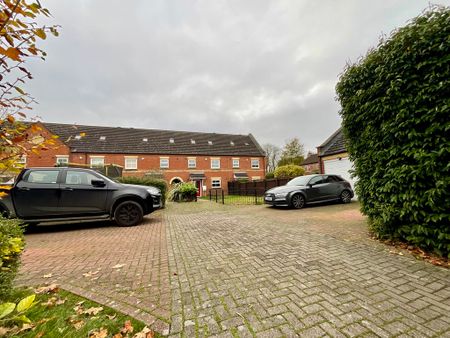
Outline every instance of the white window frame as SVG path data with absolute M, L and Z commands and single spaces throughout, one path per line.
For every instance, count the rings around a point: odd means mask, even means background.
M 90 166 L 91 168 L 96 167 L 104 167 L 105 163 L 105 161 L 104 156 L 90 156 Z M 93 164 L 93 160 L 102 160 L 102 164 L 100 165 L 95 165 Z
M 124 161 L 124 169 L 127 170 L 137 170 L 138 168 L 138 157 L 136 156 L 125 156 Z M 131 166 L 129 160 L 133 160 L 134 162 L 133 166 L 132 164 Z
M 56 164 L 57 166 L 62 164 L 67 165 L 69 164 L 69 155 L 58 155 L 54 156 L 56 157 Z M 62 162 L 60 162 L 60 160 L 65 160 Z
M 211 188 L 214 189 L 220 189 L 221 187 L 221 178 L 219 177 L 213 177 L 215 178 L 211 178 Z M 214 183 L 215 181 L 218 182 L 218 186 L 214 186 Z
M 220 158 L 211 158 L 211 169 L 220 169 L 221 165 L 220 160 Z M 218 163 L 218 165 L 216 166 L 213 165 L 213 163 Z
M 260 169 L 260 160 L 255 158 L 253 159 L 251 159 L 251 168 L 254 169 Z M 254 161 L 257 161 L 257 166 L 254 166 Z
M 233 158 L 232 161 L 232 168 L 237 169 L 241 168 L 240 167 L 240 159 L 238 158 Z M 237 165 L 236 163 L 237 160 Z
M 196 159 L 197 158 L 188 158 L 188 168 L 191 169 L 195 169 L 197 167 L 196 162 L 197 164 Z
M 170 166 L 170 162 L 169 157 L 160 157 L 160 168 L 163 169 L 168 169 Z M 163 164 L 163 162 L 165 162 L 168 164 Z

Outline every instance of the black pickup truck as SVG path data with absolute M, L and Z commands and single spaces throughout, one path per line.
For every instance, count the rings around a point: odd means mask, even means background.
M 143 217 L 161 207 L 162 203 L 160 190 L 154 187 L 123 184 L 114 181 L 91 169 L 69 168 L 29 168 L 21 171 L 8 194 L 0 199 L 0 213 L 9 217 L 18 217 L 30 224 L 36 224 L 44 222 L 59 221 L 97 220 L 104 219 L 113 220 L 120 226 L 133 226 L 141 223 Z

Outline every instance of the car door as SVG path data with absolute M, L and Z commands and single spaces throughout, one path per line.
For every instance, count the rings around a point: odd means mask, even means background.
M 60 214 L 59 206 L 60 188 L 59 180 L 61 171 L 60 169 L 33 169 L 25 172 L 20 180 L 12 190 L 13 202 L 18 216 L 25 219 L 34 218 L 51 218 Z
M 99 215 L 106 213 L 106 205 L 108 190 L 108 182 L 105 182 L 105 186 L 96 186 L 92 185 L 92 180 L 102 180 L 102 177 L 96 175 L 92 172 L 74 169 L 65 170 L 61 184 L 61 192 L 60 205 L 61 213 L 67 216 Z
M 306 189 L 308 202 L 312 202 L 321 200 L 320 189 L 323 178 L 321 175 L 319 175 L 312 178 L 311 179 L 308 183 L 308 188 Z

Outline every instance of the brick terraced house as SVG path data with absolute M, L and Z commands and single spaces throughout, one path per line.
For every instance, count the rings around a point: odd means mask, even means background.
M 166 182 L 171 183 L 192 181 L 197 185 L 199 195 L 205 194 L 211 189 L 221 188 L 227 191 L 227 183 L 232 180 L 246 178 L 253 180 L 263 179 L 265 175 L 265 153 L 252 135 L 243 135 L 144 129 L 113 127 L 90 126 L 53 123 L 38 123 L 39 130 L 34 132 L 30 137 L 37 138 L 48 138 L 54 135 L 58 135 L 55 146 L 38 154 L 30 153 L 23 161 L 26 167 L 31 167 L 64 165 L 68 163 L 86 165 L 93 167 L 108 164 L 116 164 L 123 167 L 123 176 L 142 176 L 151 171 L 161 171 Z

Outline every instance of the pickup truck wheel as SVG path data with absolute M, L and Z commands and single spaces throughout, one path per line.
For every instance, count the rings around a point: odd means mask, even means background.
M 137 225 L 142 222 L 143 216 L 143 209 L 140 204 L 134 201 L 124 201 L 119 204 L 114 211 L 114 219 L 118 226 L 133 226 Z

